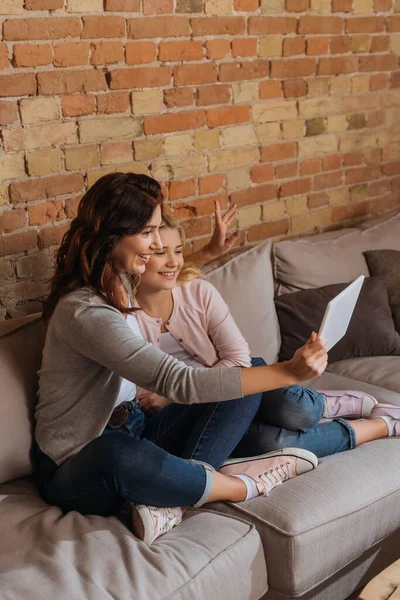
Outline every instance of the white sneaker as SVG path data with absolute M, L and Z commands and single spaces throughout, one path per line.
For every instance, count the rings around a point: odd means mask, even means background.
M 132 505 L 132 515 L 133 533 L 141 540 L 150 545 L 159 537 L 171 530 L 175 526 L 179 524 L 182 520 L 182 511 L 180 507 L 172 508 L 157 507 L 142 505 Z

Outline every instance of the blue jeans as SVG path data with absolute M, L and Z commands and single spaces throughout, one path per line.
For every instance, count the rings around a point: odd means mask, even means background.
M 333 454 L 354 448 L 356 444 L 355 434 L 354 430 L 348 422 L 339 418 L 332 421 L 320 423 L 324 409 L 324 398 L 322 394 L 314 390 L 296 385 L 273 390 L 263 393 L 260 407 L 255 418 L 250 427 L 234 451 L 232 456 L 253 456 L 286 447 L 294 447 L 306 449 L 321 457 Z M 252 366 L 261 366 L 266 364 L 263 359 L 256 358 L 252 360 Z
M 75 510 L 83 514 L 113 515 L 117 513 L 126 502 L 166 507 L 183 506 L 199 506 L 206 502 L 211 490 L 211 470 L 204 463 L 218 469 L 229 456 L 250 425 L 260 405 L 261 394 L 225 402 L 188 405 L 171 404 L 147 419 L 137 404 L 133 404 L 133 410 L 124 426 L 116 430 L 105 429 L 102 435 L 90 442 L 76 454 L 58 466 L 38 448 L 36 449 L 35 478 L 40 493 L 47 502 L 61 507 L 64 512 Z

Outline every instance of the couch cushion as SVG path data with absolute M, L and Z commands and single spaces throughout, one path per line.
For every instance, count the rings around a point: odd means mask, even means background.
M 302 596 L 338 572 L 374 545 L 397 530 L 400 536 L 400 471 L 398 467 L 398 459 L 400 451 L 400 438 L 389 438 L 365 444 L 353 450 L 321 459 L 318 467 L 313 471 L 296 478 L 275 489 L 268 498 L 257 498 L 249 502 L 236 504 L 216 503 L 214 507 L 228 514 L 240 516 L 255 524 L 263 540 L 268 570 L 270 588 L 289 598 Z
M 396 329 L 400 332 L 400 251 L 396 250 L 371 250 L 364 253 L 371 276 L 383 276 L 387 287 L 389 302 L 393 317 Z
M 213 264 L 207 270 L 206 279 L 216 287 L 228 305 L 235 320 L 250 347 L 252 356 L 261 356 L 270 364 L 276 361 L 280 343 L 279 328 L 274 303 L 274 284 L 270 259 L 271 243 L 267 241 L 237 254 L 225 263 L 213 269 Z
M 120 600 L 220 600 L 225 597 L 231 600 L 257 600 L 267 589 L 267 577 L 264 556 L 260 538 L 253 525 L 210 512 L 190 511 L 182 523 L 150 546 L 138 541 L 128 529 L 116 518 L 85 516 L 73 511 L 64 517 L 58 507 L 51 507 L 44 503 L 29 480 L 21 480 L 0 486 L 0 564 L 1 598 L 5 600 L 41 600 L 66 599 L 109 600 L 114 597 Z
M 328 365 L 329 372 L 343 377 L 347 377 L 373 385 L 391 390 L 400 394 L 400 356 L 380 356 L 372 357 L 356 358 L 337 362 Z M 400 401 L 395 403 L 400 405 Z
M 33 407 L 36 399 L 37 383 L 37 371 L 40 367 L 45 334 L 45 329 L 40 319 L 40 314 L 1 322 L 0 326 L 0 437 L 1 441 L 0 450 L 0 483 L 25 475 L 31 472 L 29 453 L 32 441 L 33 423 Z
M 312 236 L 292 241 L 282 241 L 275 245 L 273 250 L 274 274 L 277 281 L 277 294 L 305 289 L 314 288 L 336 283 L 348 282 L 360 275 L 369 276 L 367 264 L 362 253 L 367 250 L 383 249 L 400 250 L 400 212 L 379 219 L 364 223 L 360 228 L 345 229 Z

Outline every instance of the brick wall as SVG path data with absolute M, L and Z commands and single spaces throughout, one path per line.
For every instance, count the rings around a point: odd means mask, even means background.
M 400 0 L 103 0 L 0 0 L 0 310 L 0 318 L 44 296 L 56 249 L 84 191 L 102 174 L 115 170 L 147 172 L 164 183 L 166 206 L 183 223 L 196 250 L 209 237 L 214 196 L 226 207 L 232 200 L 239 205 L 238 223 L 242 243 L 335 228 L 399 206 L 400 140 Z

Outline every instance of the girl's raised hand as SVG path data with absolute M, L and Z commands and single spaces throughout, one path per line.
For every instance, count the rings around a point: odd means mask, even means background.
M 222 216 L 220 205 L 217 199 L 214 201 L 215 211 L 215 228 L 210 242 L 206 245 L 205 250 L 209 256 L 210 261 L 229 252 L 239 237 L 239 233 L 236 231 L 229 235 L 228 234 L 228 230 L 230 223 L 237 217 L 237 205 L 233 204 Z

